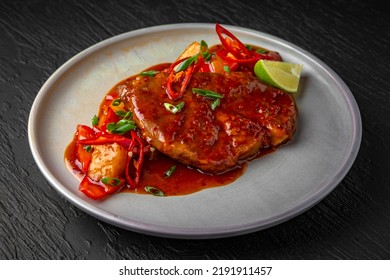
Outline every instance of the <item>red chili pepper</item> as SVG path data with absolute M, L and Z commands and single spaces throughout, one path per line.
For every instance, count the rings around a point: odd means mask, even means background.
M 125 175 L 127 183 L 131 188 L 136 188 L 139 182 L 141 177 L 141 173 L 144 160 L 144 155 L 145 153 L 144 148 L 144 144 L 143 140 L 139 137 L 135 131 L 131 131 L 132 141 L 128 149 L 128 155 L 126 160 Z
M 130 139 L 120 135 L 117 135 L 105 133 L 97 133 L 95 138 L 86 139 L 80 140 L 77 142 L 83 145 L 98 145 L 111 144 L 116 143 L 125 148 L 128 148 L 132 141 Z
M 207 62 L 205 62 L 201 64 L 196 68 L 198 69 L 193 71 L 195 72 L 214 72 L 214 70 L 211 63 Z
M 194 66 L 193 73 L 200 72 L 213 72 L 213 67 L 211 65 L 210 61 L 207 61 L 201 56 L 198 57 L 198 61 Z
M 112 122 L 116 122 L 120 119 L 110 107 L 105 111 L 100 118 L 98 128 L 99 126 L 100 130 L 96 128 L 91 128 L 87 126 L 83 125 L 78 125 L 77 130 L 77 144 L 86 145 L 99 145 L 117 143 L 127 149 L 131 143 L 131 139 L 128 138 L 121 135 L 113 134 L 107 132 L 106 129 L 107 124 Z
M 125 183 L 125 179 L 119 178 L 120 182 L 116 186 L 104 184 L 102 182 L 98 182 L 94 181 L 87 176 L 84 176 L 84 177 L 79 186 L 79 190 L 89 197 L 95 200 L 101 199 L 107 196 L 115 193 L 121 190 Z
M 252 68 L 257 61 L 261 59 L 266 60 L 272 60 L 281 61 L 282 59 L 277 52 L 269 51 L 265 53 L 259 53 L 255 51 L 247 49 L 245 45 L 230 32 L 217 23 L 216 26 L 216 31 L 224 48 L 218 51 L 217 55 L 223 59 L 233 72 L 240 65 L 248 66 Z
M 188 57 L 179 60 L 173 63 L 168 70 L 169 74 L 167 81 L 167 93 L 170 99 L 175 100 L 181 97 L 182 95 L 185 91 L 191 78 L 194 71 L 194 63 L 191 63 L 188 67 L 188 68 L 183 71 L 184 78 L 180 77 L 179 79 L 182 80 L 182 81 L 179 92 L 175 92 L 173 88 L 173 84 L 175 81 L 175 77 L 177 73 L 175 73 L 175 67 L 179 64 L 188 59 Z
M 218 37 L 219 37 L 222 44 L 225 48 L 228 51 L 235 57 L 238 59 L 248 59 L 252 58 L 253 54 L 246 48 L 244 44 L 229 31 L 221 26 L 221 25 L 217 23 L 216 26 L 216 30 Z

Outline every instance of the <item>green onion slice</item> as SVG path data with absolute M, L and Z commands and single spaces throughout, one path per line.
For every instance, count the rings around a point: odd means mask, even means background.
M 198 94 L 207 98 L 223 98 L 223 96 L 213 91 L 204 89 L 196 88 L 192 88 L 192 91 Z
M 195 93 L 205 97 L 213 99 L 213 101 L 211 105 L 212 110 L 215 110 L 220 104 L 220 99 L 224 97 L 223 96 L 213 91 L 204 89 L 196 88 L 192 88 L 192 91 Z
M 177 68 L 176 70 L 175 68 L 175 73 L 177 73 L 186 70 L 193 62 L 197 63 L 198 55 L 198 54 L 195 55 L 190 57 L 186 59 L 182 62 L 181 62 Z
M 254 52 L 262 54 L 269 52 L 267 50 L 263 49 L 258 49 Z
M 139 74 L 142 76 L 146 76 L 153 77 L 161 71 L 151 70 L 147 70 L 149 71 L 144 71 Z
M 92 150 L 92 146 L 90 145 L 84 145 L 83 148 L 86 152 L 91 152 Z
M 228 65 L 224 65 L 223 68 L 223 69 L 226 73 L 230 73 L 231 71 L 230 67 Z
M 144 188 L 146 192 L 147 192 L 155 196 L 165 196 L 164 192 L 161 190 L 155 187 L 151 186 L 145 186 Z
M 177 166 L 175 165 L 171 166 L 164 174 L 164 177 L 167 178 L 171 176 L 175 171 Z
M 130 111 L 127 112 L 123 110 L 119 110 L 115 112 L 116 115 L 121 118 L 125 119 L 132 120 L 132 112 Z
M 212 110 L 215 110 L 217 106 L 218 107 L 220 104 L 220 98 L 218 98 L 214 100 L 211 105 Z
M 123 101 L 120 99 L 115 99 L 112 103 L 113 106 L 117 106 L 121 104 L 120 103 Z
M 117 178 L 104 177 L 106 178 L 102 178 L 101 181 L 103 184 L 108 185 L 115 186 L 119 186 L 121 184 L 121 180 Z
M 92 121 L 92 126 L 96 126 L 98 124 L 99 120 L 97 116 L 95 114 L 94 116 L 91 121 Z
M 200 45 L 200 53 L 205 60 L 208 61 L 209 61 L 211 56 L 209 52 L 209 49 L 207 43 L 203 40 L 201 40 Z
M 183 101 L 176 105 L 176 106 L 170 103 L 165 103 L 163 104 L 166 109 L 174 114 L 176 114 L 176 113 L 181 111 L 185 104 L 185 102 Z
M 124 134 L 130 131 L 131 130 L 135 130 L 137 127 L 134 121 L 133 120 L 121 119 L 123 120 L 119 120 L 116 124 L 115 122 L 109 123 L 108 123 L 106 128 L 110 133 L 119 134 Z

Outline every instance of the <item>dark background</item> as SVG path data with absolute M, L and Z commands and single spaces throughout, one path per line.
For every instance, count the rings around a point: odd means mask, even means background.
M 0 190 L 0 259 L 390 259 L 390 172 L 388 162 L 390 158 L 390 82 L 389 59 L 390 29 L 389 10 L 379 1 L 366 0 L 342 1 L 206 1 L 155 1 L 151 0 L 123 1 L 32 1 L 1 1 L 0 6 Z M 217 22 L 245 27 L 268 33 L 289 41 L 313 54 L 330 66 L 348 85 L 360 108 L 363 125 L 363 137 L 359 153 L 351 170 L 335 190 L 319 204 L 297 217 L 274 227 L 258 232 L 236 237 L 212 240 L 177 240 L 149 236 L 124 230 L 97 220 L 72 205 L 59 195 L 45 180 L 32 158 L 27 139 L 27 125 L 30 108 L 40 88 L 53 72 L 70 58 L 91 45 L 118 34 L 150 26 L 185 22 Z

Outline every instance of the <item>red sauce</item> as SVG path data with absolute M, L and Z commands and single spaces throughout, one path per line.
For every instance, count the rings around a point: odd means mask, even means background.
M 232 183 L 243 174 L 247 166 L 247 162 L 243 162 L 234 169 L 221 174 L 207 174 L 180 163 L 155 150 L 147 154 L 142 170 L 142 176 L 138 187 L 134 189 L 124 188 L 120 191 L 141 194 L 146 194 L 145 186 L 152 186 L 157 188 L 164 192 L 165 196 L 173 196 L 190 194 L 208 188 L 223 186 Z M 77 158 L 76 137 L 72 141 L 68 146 L 65 152 L 65 162 L 67 167 L 80 182 L 85 174 L 81 171 L 80 164 Z M 102 113 L 118 96 L 116 89 L 120 85 L 126 81 L 122 81 L 115 85 L 105 96 L 99 108 L 98 118 Z M 175 164 L 176 168 L 172 176 L 165 178 L 164 173 Z M 160 64 L 145 70 L 161 70 L 166 68 L 168 64 Z M 262 155 L 270 151 L 261 151 Z
M 143 174 L 138 187 L 134 189 L 124 188 L 120 191 L 125 192 L 143 194 L 147 193 L 144 188 L 146 186 L 154 186 L 164 192 L 165 196 L 172 196 L 189 194 L 208 188 L 223 186 L 233 182 L 243 174 L 248 163 L 243 163 L 236 168 L 225 173 L 216 175 L 206 174 L 180 163 L 157 151 L 149 154 L 144 163 L 143 168 Z M 76 154 L 76 144 L 74 139 L 68 146 L 65 152 L 65 158 L 66 166 L 80 182 L 84 176 L 84 174 L 80 169 Z M 170 177 L 166 178 L 164 175 L 166 171 L 170 169 L 173 165 L 177 166 L 174 172 Z
M 180 163 L 157 151 L 147 153 L 142 170 L 142 176 L 137 188 L 131 189 L 126 187 L 122 188 L 121 192 L 127 192 L 141 194 L 146 194 L 145 186 L 152 186 L 157 188 L 164 192 L 165 196 L 173 196 L 190 194 L 208 188 L 223 186 L 232 183 L 243 174 L 246 168 L 248 160 L 241 163 L 234 169 L 221 174 L 207 174 Z M 68 146 L 65 152 L 65 161 L 68 168 L 77 179 L 81 181 L 86 174 L 81 169 L 81 165 L 77 158 L 76 136 L 72 141 Z M 115 85 L 105 96 L 99 108 L 98 118 L 113 101 L 118 98 L 117 87 L 126 82 L 127 79 Z M 165 64 L 156 65 L 145 70 L 162 70 L 167 68 L 170 64 Z M 256 158 L 274 151 L 274 148 L 260 150 L 259 155 L 253 156 L 250 160 Z M 168 178 L 164 177 L 165 172 L 175 165 L 176 167 L 175 172 Z M 219 49 L 221 45 L 213 46 L 213 51 Z
M 128 192 L 145 193 L 144 186 L 156 186 L 168 196 L 179 195 L 184 195 L 196 192 L 208 188 L 226 185 L 234 181 L 243 174 L 246 166 L 246 164 L 243 165 L 225 173 L 216 175 L 210 175 L 191 168 L 176 161 L 161 153 L 157 152 L 153 155 L 153 159 L 146 160 L 143 167 L 143 175 L 139 184 L 141 186 L 135 190 L 124 189 Z M 176 168 L 172 176 L 165 178 L 164 173 L 175 164 Z

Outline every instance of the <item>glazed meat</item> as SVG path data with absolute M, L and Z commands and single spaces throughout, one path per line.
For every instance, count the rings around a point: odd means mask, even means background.
M 166 95 L 166 86 L 167 74 L 163 71 L 154 77 L 134 76 L 118 87 L 118 91 L 128 110 L 134 112 L 133 116 L 145 139 L 154 147 L 163 153 L 183 163 L 194 167 L 208 173 L 220 173 L 236 167 L 239 161 L 257 155 L 262 148 L 275 147 L 289 140 L 295 131 L 297 115 L 297 110 L 293 96 L 263 83 L 250 72 L 233 72 L 229 74 L 213 73 L 194 73 L 186 90 L 179 100 L 173 101 Z M 211 107 L 212 99 L 194 93 L 191 88 L 199 88 L 211 90 L 223 96 L 220 100 L 220 105 L 214 111 Z M 185 104 L 181 111 L 174 114 L 164 107 L 165 102 L 176 105 L 183 100 Z

